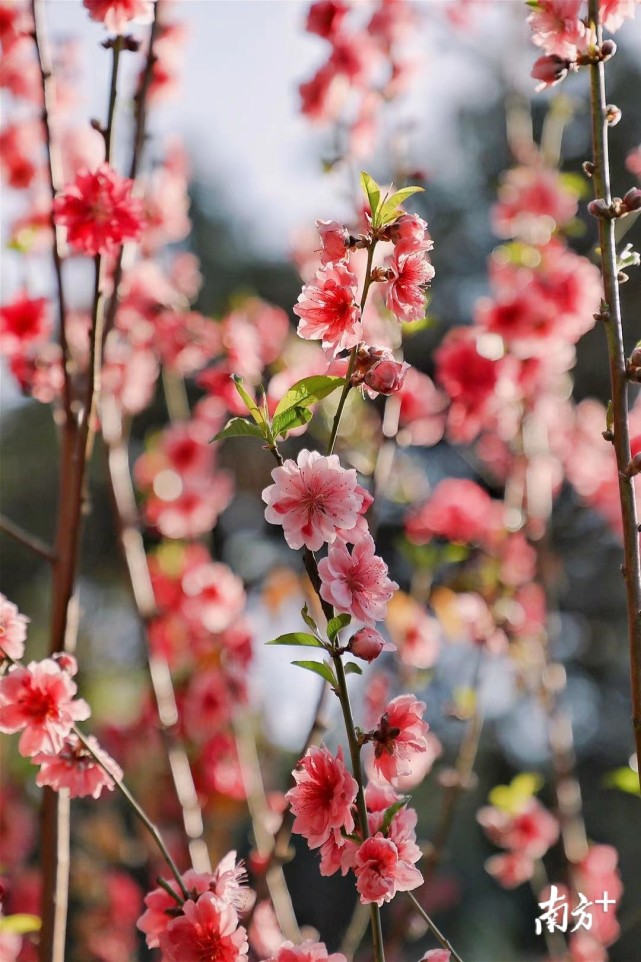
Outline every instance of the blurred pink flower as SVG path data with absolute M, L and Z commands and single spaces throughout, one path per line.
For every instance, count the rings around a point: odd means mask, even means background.
M 54 200 L 54 213 L 57 224 L 66 226 L 68 243 L 75 249 L 86 255 L 114 254 L 126 240 L 136 240 L 140 237 L 144 224 L 141 202 L 131 196 L 133 182 L 117 174 L 109 164 L 103 163 L 93 172 L 86 170 L 79 171 L 73 183 L 69 184 Z
M 30 619 L 19 612 L 18 607 L 9 600 L 0 592 L 0 659 L 5 655 L 17 661 L 23 657 L 27 632 L 27 625 Z

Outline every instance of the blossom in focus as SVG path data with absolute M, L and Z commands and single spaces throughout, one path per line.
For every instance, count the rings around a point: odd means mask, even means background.
M 97 799 L 105 788 L 113 791 L 115 784 L 114 780 L 119 782 L 123 776 L 122 770 L 117 764 L 99 745 L 96 739 L 92 736 L 87 737 L 91 752 L 81 741 L 72 731 L 66 738 L 59 753 L 40 752 L 31 757 L 32 763 L 42 766 L 36 778 L 36 784 L 41 787 L 48 786 L 57 791 L 63 788 L 68 789 L 72 798 L 90 796 Z M 104 770 L 103 765 L 109 770 L 110 774 Z M 96 754 L 102 765 L 95 759 Z
M 181 914 L 171 920 L 159 937 L 159 945 L 166 962 L 239 962 L 247 956 L 248 948 L 245 929 L 238 925 L 238 917 L 232 906 L 222 905 L 211 893 L 206 892 L 195 900 L 189 899 L 183 903 Z
M 356 526 L 366 493 L 359 487 L 355 470 L 342 468 L 336 455 L 325 457 L 316 452 L 304 450 L 299 453 L 296 463 L 290 459 L 272 471 L 273 484 L 263 490 L 262 497 L 266 504 L 265 517 L 269 523 L 282 525 L 285 538 L 290 548 L 299 549 L 304 545 L 311 550 L 317 550 L 325 543 L 333 543 L 336 539 L 338 530 L 351 530 Z
M 0 353 L 12 357 L 23 353 L 26 347 L 34 343 L 46 340 L 50 335 L 52 328 L 52 321 L 49 303 L 46 298 L 30 298 L 24 293 L 18 295 L 13 301 L 0 307 Z
M 321 340 L 323 349 L 331 352 L 335 355 L 341 351 L 354 346 L 362 339 L 362 330 L 360 308 L 356 302 L 357 290 L 357 279 L 346 264 L 339 262 L 327 266 L 317 271 L 313 282 L 304 286 L 293 311 L 300 319 L 298 326 L 298 333 L 301 338 L 312 340 Z
M 56 753 L 60 751 L 75 722 L 88 719 L 90 712 L 89 705 L 82 699 L 74 698 L 77 688 L 70 676 L 55 660 L 49 658 L 39 662 L 32 662 L 26 666 L 14 667 L 0 679 L 0 731 L 7 733 L 22 732 L 18 747 L 22 756 L 29 757 L 41 752 Z
M 131 22 L 147 23 L 151 21 L 153 16 L 153 5 L 152 0 L 83 0 L 83 4 L 88 11 L 92 20 L 103 22 L 106 29 L 112 33 L 119 35 L 123 34 L 127 25 Z
M 390 279 L 381 284 L 386 306 L 400 322 L 410 322 L 420 320 L 425 316 L 425 290 L 435 274 L 433 266 L 426 258 L 422 250 L 405 252 L 400 244 L 396 248 L 389 264 Z
M 17 607 L 0 592 L 0 657 L 5 656 L 17 661 L 23 657 L 27 632 L 27 625 L 30 619 L 19 612 Z
M 114 254 L 125 241 L 139 239 L 144 225 L 144 220 L 140 201 L 131 196 L 133 185 L 132 181 L 117 174 L 109 164 L 103 163 L 93 172 L 85 170 L 79 171 L 74 182 L 66 187 L 54 200 L 54 214 L 57 223 L 67 228 L 67 240 L 71 247 L 85 255 Z
M 427 739 L 428 727 L 422 718 L 426 706 L 413 695 L 403 694 L 389 702 L 372 737 L 374 745 L 374 767 L 378 776 L 392 783 L 400 776 L 410 775 L 412 771 L 412 762 L 415 756 L 425 752 L 428 747 Z
M 554 86 L 562 81 L 566 77 L 572 62 L 561 58 L 554 54 L 539 57 L 534 63 L 530 74 L 532 78 L 539 81 L 539 83 L 536 88 L 536 92 L 540 92 L 548 87 Z
M 295 816 L 293 831 L 304 836 L 311 848 L 318 848 L 331 836 L 338 845 L 343 843 L 341 830 L 351 833 L 354 829 L 354 821 L 351 808 L 356 798 L 358 787 L 356 782 L 345 766 L 341 747 L 335 756 L 324 746 L 312 746 L 301 760 L 299 766 L 293 773 L 296 784 L 286 795 Z
M 319 562 L 318 569 L 321 580 L 321 597 L 341 612 L 350 614 L 370 627 L 385 618 L 388 603 L 398 585 L 388 577 L 388 568 L 383 559 L 376 555 L 374 541 L 367 533 L 354 546 L 350 554 L 347 546 L 340 541 L 330 546 L 327 557 Z
M 380 906 L 385 902 L 390 902 L 398 891 L 409 891 L 421 885 L 423 881 L 422 875 L 414 865 L 401 859 L 397 847 L 391 839 L 385 837 L 379 832 L 362 843 L 356 854 L 353 867 L 356 877 L 356 886 L 363 904 L 375 903 Z

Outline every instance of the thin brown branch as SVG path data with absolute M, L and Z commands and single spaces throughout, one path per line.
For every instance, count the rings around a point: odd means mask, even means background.
M 435 937 L 443 949 L 449 952 L 451 957 L 452 962 L 462 962 L 461 958 L 422 907 L 415 897 L 412 892 L 406 892 L 415 909 L 424 921 L 428 929 Z
M 616 220 L 598 217 L 599 244 L 605 303 L 601 316 L 605 328 L 609 359 L 613 424 L 612 431 L 618 471 L 618 483 L 623 525 L 624 561 L 622 570 L 626 591 L 629 637 L 631 684 L 632 719 L 641 785 L 641 566 L 638 519 L 633 482 L 627 471 L 631 458 L 628 416 L 628 385 L 626 377 L 621 308 L 620 304 L 615 230 Z M 611 193 L 604 63 L 600 60 L 590 65 L 590 81 L 595 199 L 603 199 L 608 206 L 612 201 Z M 603 41 L 598 0 L 589 0 L 589 19 L 595 32 L 598 46 Z
M 63 170 L 61 157 L 52 129 L 52 116 L 55 110 L 55 85 L 52 60 L 46 27 L 45 4 L 44 0 L 32 0 L 32 12 L 34 24 L 34 36 L 41 76 L 43 98 L 42 109 L 42 119 L 48 160 L 47 167 L 52 204 L 50 218 L 52 234 L 52 254 L 56 284 L 59 319 L 59 336 L 63 361 L 63 403 L 66 420 L 72 420 L 70 356 L 66 333 L 66 307 L 62 271 L 64 247 L 60 230 L 55 221 L 52 202 L 63 185 Z
M 166 659 L 154 654 L 149 647 L 148 625 L 156 613 L 156 604 L 148 566 L 131 477 L 127 449 L 123 435 L 121 415 L 114 400 L 110 399 L 103 406 L 103 435 L 107 448 L 108 468 L 119 539 L 126 564 L 134 600 L 143 630 L 148 652 L 149 671 L 158 713 L 159 722 L 177 798 L 181 807 L 183 824 L 187 837 L 192 866 L 197 872 L 211 872 L 211 864 L 205 839 L 202 814 L 186 750 L 176 732 L 178 713 L 172 678 Z
M 38 556 L 52 564 L 55 560 L 55 556 L 52 548 L 39 538 L 31 534 L 5 516 L 0 514 L 0 530 L 25 547 Z

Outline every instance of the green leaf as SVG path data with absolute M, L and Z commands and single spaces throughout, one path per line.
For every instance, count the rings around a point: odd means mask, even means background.
M 316 375 L 300 379 L 289 389 L 277 405 L 275 412 L 275 417 L 291 408 L 298 407 L 307 407 L 323 399 L 339 387 L 344 386 L 345 379 L 337 376 L 321 375 Z
M 373 178 L 367 173 L 362 170 L 360 179 L 362 187 L 368 199 L 371 211 L 373 226 L 378 226 L 377 214 L 380 202 L 381 191 L 379 186 Z
M 352 617 L 348 614 L 340 614 L 333 618 L 328 622 L 327 629 L 327 634 L 329 639 L 333 644 L 339 632 L 350 623 Z
M 631 794 L 641 795 L 641 791 L 639 783 L 639 777 L 638 773 L 628 766 L 625 766 L 614 770 L 606 775 L 604 779 L 604 784 L 609 787 L 615 788 Z
M 285 438 L 288 432 L 296 427 L 304 425 L 312 419 L 312 413 L 308 408 L 302 407 L 294 407 L 283 412 L 274 418 L 271 427 L 272 433 L 274 438 L 281 436 Z
M 268 645 L 281 645 L 298 646 L 317 647 L 324 648 L 323 644 L 316 636 L 302 632 L 295 632 L 282 635 L 273 640 L 266 643 Z
M 265 436 L 264 432 L 258 424 L 240 417 L 234 417 L 228 421 L 224 428 L 210 440 L 210 442 L 232 437 L 249 436 L 259 438 L 264 440 Z
M 41 927 L 41 919 L 37 916 L 31 914 L 21 913 L 0 918 L 0 932 L 8 932 L 13 934 L 22 935 L 39 931 Z
M 311 631 L 317 632 L 318 628 L 314 620 L 310 615 L 307 604 L 306 602 L 301 610 L 301 615 L 306 624 L 313 630 Z
M 401 809 L 407 805 L 410 800 L 411 796 L 407 796 L 395 802 L 385 810 L 383 821 L 379 830 L 385 835 L 386 835 L 390 828 L 393 818 Z
M 349 662 L 344 665 L 344 671 L 346 675 L 351 674 L 355 674 L 362 675 L 362 669 L 357 663 L 353 662 Z
M 412 195 L 419 192 L 424 192 L 424 188 L 417 186 L 410 186 L 397 191 L 385 200 L 380 209 L 379 214 L 379 225 L 383 226 L 394 221 L 399 214 L 399 207 Z
M 292 664 L 319 675 L 333 687 L 337 688 L 337 681 L 330 666 L 324 662 L 310 661 L 294 661 Z
M 257 405 L 255 401 L 244 388 L 242 385 L 242 378 L 238 375 L 231 375 L 236 388 L 247 409 L 256 423 L 261 426 L 265 424 L 265 418 L 262 412 Z

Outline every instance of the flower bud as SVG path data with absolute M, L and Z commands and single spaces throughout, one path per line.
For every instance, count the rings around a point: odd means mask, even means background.
M 596 217 L 601 217 L 607 219 L 612 219 L 613 213 L 611 205 L 606 202 L 603 198 L 598 198 L 591 201 L 588 205 L 588 212 Z
M 625 476 L 630 479 L 640 474 L 641 474 L 641 452 L 639 452 L 631 459 L 627 467 L 625 472 Z
M 344 258 L 349 242 L 349 232 L 345 226 L 336 221 L 328 221 L 318 220 L 316 224 L 319 234 L 322 246 L 321 255 L 321 262 L 324 264 L 335 262 Z
M 406 362 L 397 361 L 391 351 L 386 348 L 363 345 L 358 352 L 351 380 L 352 386 L 359 386 L 364 385 L 371 397 L 380 394 L 388 396 L 399 391 L 404 382 L 409 366 Z
M 628 213 L 641 209 L 641 189 L 635 187 L 630 189 L 624 196 L 622 200 L 622 206 L 625 212 Z
M 348 644 L 347 649 L 351 654 L 368 662 L 372 662 L 380 655 L 382 651 L 392 651 L 396 650 L 396 646 L 391 643 L 385 641 L 384 637 L 376 629 L 370 628 L 363 628 L 353 635 Z
M 531 72 L 533 79 L 540 81 L 539 87 L 535 88 L 539 91 L 549 86 L 553 86 L 562 81 L 566 76 L 570 67 L 571 62 L 553 54 L 538 58 L 533 65 Z
M 62 670 L 68 673 L 72 677 L 76 675 L 78 670 L 77 659 L 72 655 L 65 652 L 58 652 L 52 656 Z
M 611 58 L 616 53 L 617 47 L 616 43 L 612 40 L 608 39 L 603 42 L 601 46 L 601 59 L 605 61 Z

